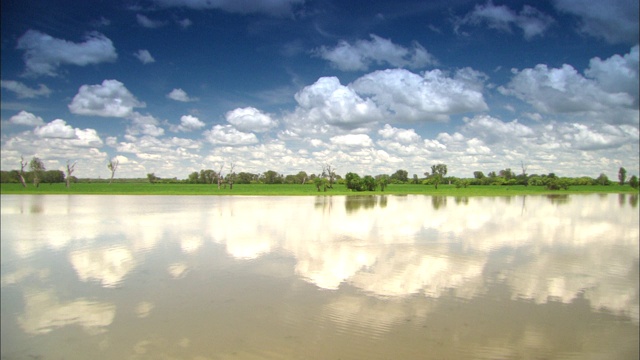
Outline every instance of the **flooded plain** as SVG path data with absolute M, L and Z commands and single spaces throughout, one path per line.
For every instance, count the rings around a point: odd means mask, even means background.
M 637 195 L 595 195 L 487 197 L 374 196 L 334 197 L 59 196 L 1 195 L 1 359 L 541 359 L 637 359 L 639 355 L 639 216 Z

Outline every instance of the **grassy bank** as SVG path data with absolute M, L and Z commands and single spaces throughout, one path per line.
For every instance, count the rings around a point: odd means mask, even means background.
M 217 185 L 187 184 L 115 183 L 111 184 L 103 183 L 76 183 L 69 190 L 62 184 L 42 184 L 37 188 L 31 185 L 25 188 L 18 184 L 0 184 L 0 194 L 93 194 L 116 195 L 246 195 L 279 196 L 349 195 L 398 194 L 416 194 L 450 196 L 496 196 L 550 194 L 620 193 L 639 193 L 628 185 L 620 186 L 616 184 L 605 186 L 573 186 L 566 190 L 548 190 L 542 186 L 470 186 L 466 188 L 457 188 L 453 185 L 440 185 L 437 190 L 432 186 L 408 184 L 393 184 L 388 186 L 383 193 L 379 190 L 372 192 L 351 192 L 343 185 L 334 185 L 334 189 L 318 192 L 314 185 L 268 184 L 235 184 L 233 189 L 227 188 L 217 189 Z

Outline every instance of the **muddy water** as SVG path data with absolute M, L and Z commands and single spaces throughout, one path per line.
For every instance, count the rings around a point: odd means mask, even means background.
M 416 196 L 310 197 L 77 196 L 1 196 L 1 359 L 473 359 L 637 359 L 639 354 L 639 231 L 637 195 L 604 195 L 453 198 Z

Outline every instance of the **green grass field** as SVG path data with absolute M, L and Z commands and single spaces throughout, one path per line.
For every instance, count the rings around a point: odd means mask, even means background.
M 235 184 L 232 190 L 228 187 L 220 189 L 215 185 L 191 184 L 161 184 L 139 183 L 76 183 L 68 190 L 64 184 L 42 184 L 37 188 L 31 185 L 24 189 L 20 184 L 0 184 L 0 194 L 93 194 L 116 195 L 244 195 L 267 196 L 304 196 L 331 195 L 416 194 L 450 196 L 499 196 L 522 195 L 551 194 L 619 193 L 639 193 L 628 185 L 621 186 L 616 184 L 605 186 L 572 186 L 567 190 L 548 190 L 542 186 L 470 186 L 466 188 L 457 188 L 453 185 L 440 185 L 438 189 L 428 185 L 400 184 L 389 185 L 383 193 L 379 190 L 372 192 L 352 192 L 343 185 L 334 185 L 333 189 L 318 192 L 315 186 L 311 185 L 272 184 Z

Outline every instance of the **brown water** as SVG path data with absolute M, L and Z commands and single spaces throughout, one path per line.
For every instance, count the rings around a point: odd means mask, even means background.
M 1 359 L 628 359 L 639 358 L 639 241 L 638 196 L 606 195 L 455 198 L 416 196 L 321 197 L 66 196 L 1 196 Z

